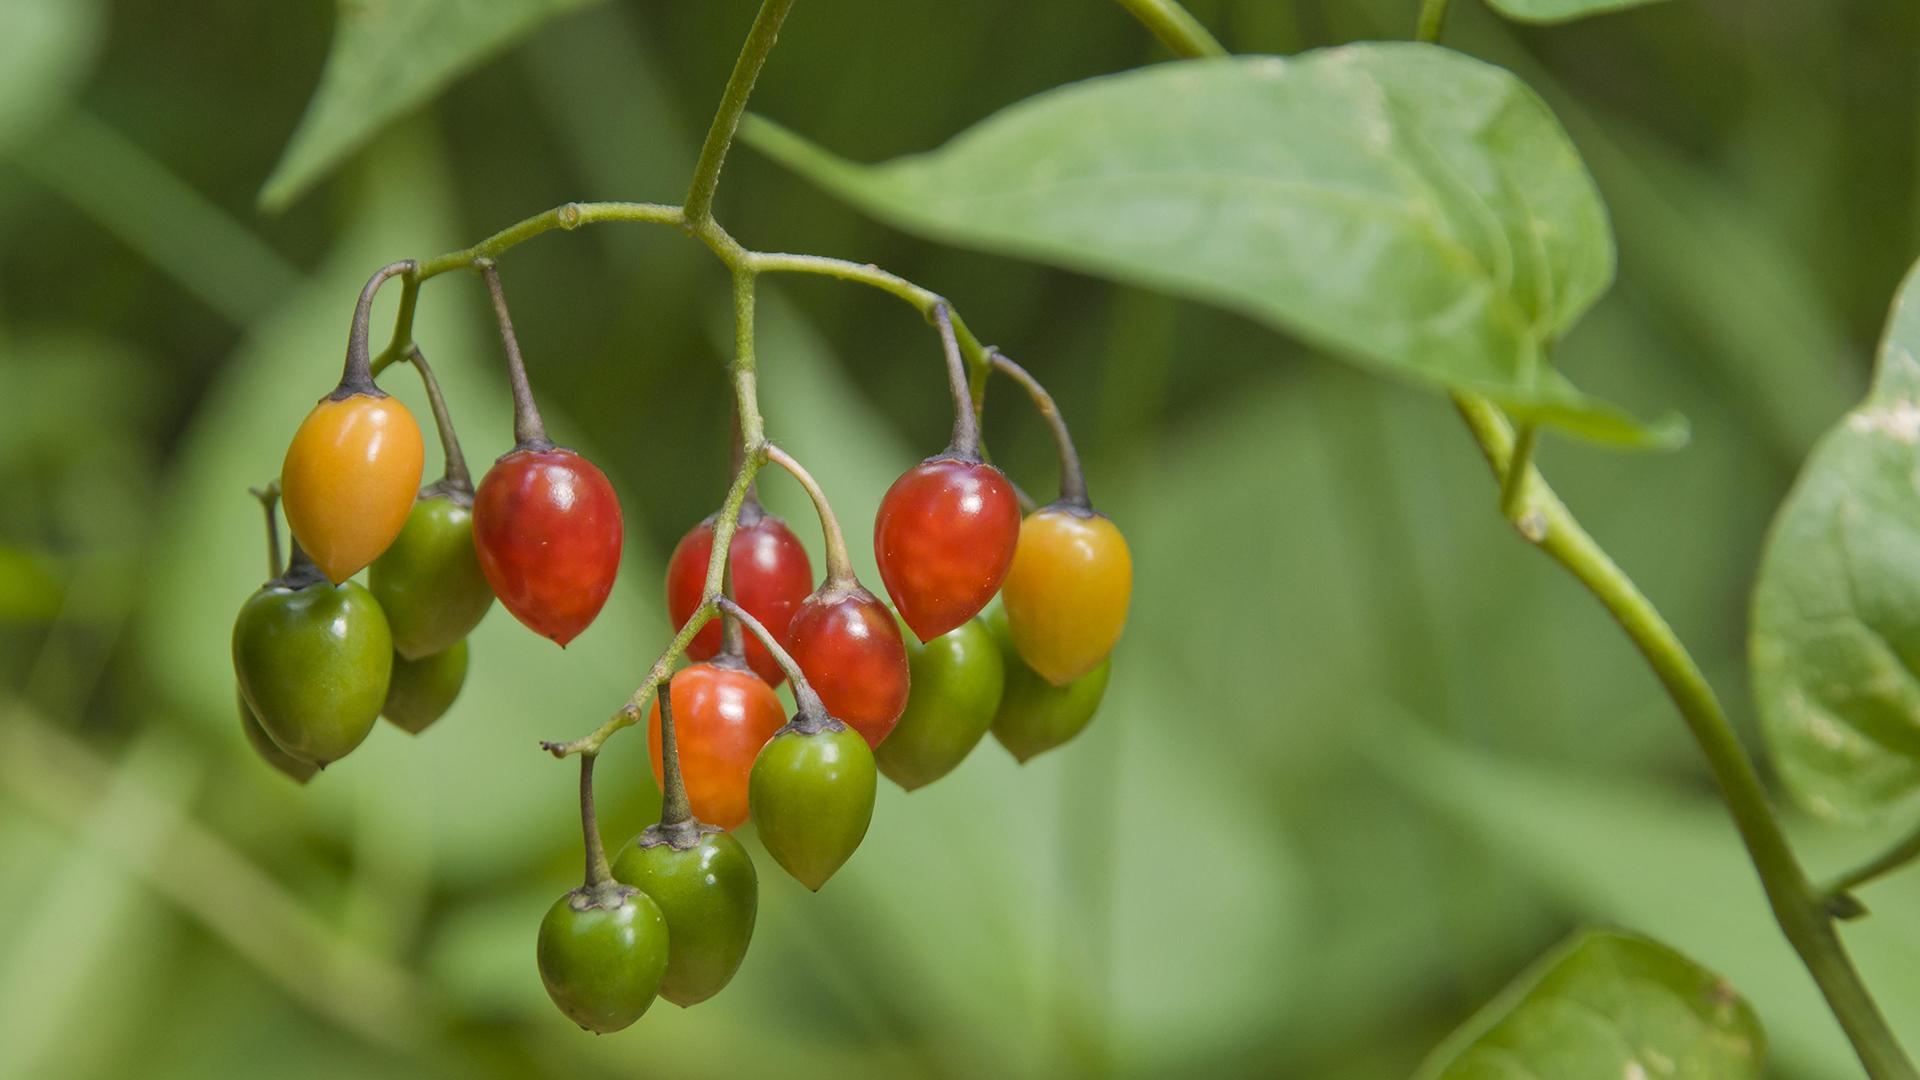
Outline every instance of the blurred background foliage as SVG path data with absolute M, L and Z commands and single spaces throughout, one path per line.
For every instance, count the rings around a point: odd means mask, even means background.
M 762 860 L 761 928 L 730 990 L 692 1012 L 663 1006 L 622 1036 L 586 1038 L 546 1002 L 531 960 L 537 919 L 579 873 L 572 775 L 533 744 L 590 730 L 621 701 L 667 634 L 659 575 L 674 538 L 718 502 L 726 478 L 725 281 L 701 250 L 663 231 L 608 226 L 525 245 L 501 264 L 550 427 L 609 468 L 628 513 L 627 567 L 601 622 L 563 654 L 495 612 L 477 633 L 474 675 L 454 713 L 417 740 L 390 728 L 302 791 L 256 761 L 237 730 L 226 641 L 234 610 L 262 578 L 258 514 L 244 488 L 271 478 L 293 425 L 334 380 L 356 287 L 381 262 L 445 251 L 569 198 L 677 199 L 752 5 L 616 0 L 555 19 L 391 129 L 322 186 L 269 217 L 254 202 L 313 91 L 335 17 L 328 3 L 0 2 L 0 965 L 0 1075 L 1028 1075 L 1084 1073 L 1395 1077 L 1572 924 L 1611 920 L 1665 940 L 1728 977 L 1759 1009 L 1782 1078 L 1851 1075 L 1846 1045 L 1777 931 L 1724 812 L 1652 679 L 1589 598 L 1507 533 L 1479 458 L 1441 398 L 1362 377 L 1235 317 L 1070 275 L 922 244 L 868 223 L 743 148 L 727 168 L 718 214 L 747 244 L 872 260 L 953 297 L 974 327 L 1047 380 L 1079 434 L 1096 496 L 1134 540 L 1139 590 L 1104 711 L 1082 739 L 1021 769 L 989 742 L 952 777 L 910 797 L 886 785 L 868 844 L 818 898 Z M 1920 8 L 1884 0 L 1769 5 L 1682 0 L 1565 27 L 1516 30 L 1462 1 L 1448 43 L 1515 69 L 1558 110 L 1613 209 L 1621 281 L 1561 350 L 1574 378 L 1645 415 L 1677 407 L 1694 423 L 1688 449 L 1651 457 L 1553 442 L 1541 456 L 1566 498 L 1669 616 L 1744 721 L 1746 600 L 1762 530 L 1811 440 L 1858 395 L 1891 290 L 1919 247 Z M 1044 87 L 1165 58 L 1144 31 L 1102 0 L 806 0 L 789 23 L 754 107 L 860 160 L 912 152 Z M 767 282 L 760 344 L 769 434 L 810 464 L 856 532 L 894 474 L 945 439 L 935 338 L 897 301 L 828 281 Z M 419 329 L 476 462 L 508 447 L 508 406 L 479 289 L 456 275 L 425 289 Z M 1384 0 L 1200 0 L 1191 6 L 1237 52 L 1277 52 L 1411 32 L 1414 4 Z M 1920 1044 L 1920 880 L 1893 880 L 1866 895 L 1877 916 L 1847 932 L 1869 981 L 1910 1044 Z M 1053 484 L 1045 431 L 1001 386 L 987 414 L 994 453 L 1033 491 Z M 601 770 L 606 832 L 625 838 L 658 807 L 636 737 L 619 738 Z M 1838 868 L 1885 838 L 1791 823 L 1815 873 Z M 778 480 L 767 500 L 800 526 L 808 511 Z M 419 411 L 422 398 L 403 370 L 386 382 Z

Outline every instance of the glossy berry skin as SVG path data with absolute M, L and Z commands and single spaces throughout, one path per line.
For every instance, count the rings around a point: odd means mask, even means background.
M 372 562 L 396 539 L 406 522 L 421 480 L 425 451 L 419 427 L 405 405 L 381 393 L 356 393 L 338 400 L 322 399 L 302 422 L 289 447 L 281 469 L 282 505 L 293 536 L 331 582 L 341 583 Z
M 669 956 L 659 995 L 684 1008 L 707 1000 L 727 985 L 744 959 L 756 921 L 758 886 L 756 872 L 745 848 L 728 832 L 702 831 L 693 846 L 683 849 L 663 841 L 650 843 L 649 830 L 624 847 L 612 866 L 616 879 L 636 886 L 657 903 L 669 929 Z
M 551 907 L 540 925 L 537 947 L 538 966 L 549 995 L 562 1012 L 585 1030 L 603 1034 L 625 1029 L 645 1013 L 658 993 L 668 960 L 670 931 L 658 906 L 644 893 L 625 885 L 611 883 L 598 889 L 580 888 L 564 896 Z
M 750 514 L 744 509 L 729 548 L 733 598 L 782 640 L 795 612 L 812 590 L 813 569 L 802 545 L 781 518 L 758 510 Z M 701 601 L 713 539 L 713 521 L 711 517 L 694 526 L 676 545 L 667 568 L 666 593 L 670 619 L 675 627 L 682 626 Z M 770 686 L 777 688 L 786 677 L 765 647 L 754 635 L 747 635 L 745 656 L 750 667 Z M 714 619 L 697 634 L 686 653 L 693 660 L 709 659 L 719 653 L 722 643 L 721 623 Z
M 241 692 L 236 688 L 241 726 L 247 740 L 263 760 L 287 777 L 304 786 L 319 771 L 316 765 L 290 755 L 271 739 L 261 727 L 257 717 Z
M 1004 611 L 994 611 L 987 620 L 1002 650 L 1005 672 L 1005 688 L 991 728 L 995 737 L 1021 764 L 1072 739 L 1090 723 L 1104 696 L 1110 676 L 1111 660 L 1102 660 L 1095 669 L 1063 687 L 1056 687 L 1026 665 L 1013 646 Z
M 781 867 L 811 890 L 818 891 L 857 849 L 869 826 L 876 797 L 877 777 L 872 753 L 858 731 L 832 721 L 822 730 L 811 735 L 791 724 L 769 742 L 754 763 L 750 785 L 752 809 L 762 844 Z
M 622 518 L 618 500 L 609 481 L 597 467 L 571 450 L 557 448 L 542 450 L 515 450 L 501 457 L 486 475 L 476 493 L 473 522 L 475 548 L 485 577 L 505 607 L 531 629 L 564 647 L 591 623 L 605 603 L 617 573 L 622 544 Z
M 385 617 L 370 592 L 353 582 L 333 586 L 323 582 L 296 589 L 272 583 L 255 593 L 241 609 L 234 628 L 232 644 L 235 667 L 244 696 L 271 740 L 291 755 L 323 767 L 352 751 L 370 732 L 384 704 L 394 656 Z
M 870 747 L 878 746 L 892 730 L 909 698 L 910 673 L 904 643 L 893 613 L 871 593 L 856 584 L 840 588 L 825 586 L 805 601 L 788 628 L 788 649 L 830 714 L 859 731 Z
M 693 664 L 672 676 L 671 689 L 677 747 L 683 780 L 694 817 L 725 829 L 736 828 L 749 817 L 748 778 L 754 759 L 764 745 L 785 722 L 784 708 L 772 688 L 750 671 L 722 662 Z M 649 754 L 656 783 L 663 783 L 661 717 L 657 699 L 649 713 Z
M 972 750 L 990 729 L 1005 686 L 1004 662 L 1000 645 L 983 620 L 977 617 L 927 643 L 905 642 L 912 676 L 909 701 L 892 733 L 874 751 L 879 770 L 905 790 L 914 790 L 952 771 Z
M 876 520 L 874 535 L 875 553 L 883 583 L 905 622 L 923 643 L 951 630 L 980 612 L 999 589 L 1013 559 L 1021 525 L 1017 500 L 1009 480 L 996 468 L 982 462 L 942 457 L 927 460 L 902 475 L 884 496 Z
M 444 651 L 469 635 L 493 604 L 494 593 L 480 567 L 473 537 L 472 502 L 440 493 L 418 498 L 400 534 L 370 568 L 367 584 L 387 615 L 397 653 L 415 661 Z
M 1012 642 L 1027 665 L 1055 686 L 1065 686 L 1094 670 L 1104 661 L 1120 637 L 1128 611 L 1132 582 L 1132 562 L 1127 542 L 1110 520 L 1094 512 L 1056 505 L 1036 510 L 1022 525 L 1016 557 L 1001 591 Z
M 390 722 L 412 734 L 419 734 L 446 713 L 460 693 L 469 668 L 469 647 L 467 641 L 461 640 L 441 652 L 413 661 L 396 652 L 388 690 L 382 713 Z

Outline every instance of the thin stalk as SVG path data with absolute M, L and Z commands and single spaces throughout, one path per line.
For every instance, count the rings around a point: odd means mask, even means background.
M 1519 426 L 1508 468 L 1501 478 L 1500 505 L 1502 514 L 1510 521 L 1519 523 L 1526 508 L 1527 476 L 1532 463 L 1538 428 L 1536 424 L 1526 423 Z
M 1438 43 L 1450 0 L 1421 0 L 1415 36 L 1416 41 L 1431 43 Z
M 967 366 L 963 359 L 948 306 L 943 302 L 934 306 L 931 318 L 939 332 L 953 403 L 954 417 L 948 454 L 970 460 L 981 460 L 981 442 L 976 403 Z
M 579 799 L 585 857 L 585 871 L 584 888 L 596 890 L 613 882 L 610 865 L 601 841 L 594 801 L 593 773 L 597 754 L 582 754 L 580 767 Z
M 988 355 L 994 369 L 1007 375 L 1024 388 L 1052 432 L 1057 446 L 1060 462 L 1060 503 L 1082 510 L 1091 510 L 1083 469 L 1069 430 L 1052 397 L 1031 373 L 996 349 L 990 349 Z
M 721 598 L 717 603 L 718 607 L 739 620 L 768 650 L 793 686 L 797 710 L 803 716 L 828 716 L 821 699 L 811 687 L 799 665 L 771 632 L 755 617 L 729 598 Z
M 403 275 L 401 297 L 392 332 L 387 345 L 378 356 L 373 359 L 371 370 L 376 377 L 390 365 L 404 358 L 412 344 L 412 331 L 421 281 L 417 266 L 415 270 Z
M 441 487 L 471 495 L 473 488 L 469 470 L 437 377 L 417 345 L 409 345 L 406 351 L 407 357 L 422 379 L 443 447 L 445 466 Z
M 811 474 L 783 449 L 769 442 L 765 448 L 767 460 L 779 466 L 793 476 L 811 498 L 822 528 L 826 555 L 826 588 L 832 589 L 853 584 L 856 580 L 843 532 L 824 492 Z
M 1916 830 L 1883 853 L 1855 868 L 1832 879 L 1823 891 L 1830 897 L 1837 897 L 1903 868 L 1920 856 L 1920 828 Z
M 1171 0 L 1116 0 L 1120 5 L 1129 12 L 1177 56 L 1184 58 L 1218 57 L 1227 56 L 1227 51 L 1194 16 L 1180 4 Z
M 505 354 L 514 406 L 514 431 L 517 450 L 550 450 L 554 445 L 548 437 L 528 380 L 523 359 L 495 264 L 491 259 L 482 259 L 475 266 L 485 282 L 496 317 Z
M 371 306 L 381 286 L 393 276 L 413 273 L 417 266 L 410 259 L 383 266 L 371 276 L 361 291 L 350 326 L 350 332 L 342 378 L 338 386 L 328 397 L 334 401 L 358 394 L 381 395 L 374 382 L 368 341 L 370 330 Z
M 1579 524 L 1535 468 L 1527 468 L 1524 479 L 1532 489 L 1532 510 L 1543 523 L 1538 536 L 1522 533 L 1574 575 L 1614 617 L 1665 687 L 1702 753 L 1755 866 L 1777 922 L 1814 979 L 1871 1078 L 1881 1080 L 1918 1076 L 1838 939 L 1825 893 L 1813 884 L 1798 861 L 1772 811 L 1757 772 L 1702 672 L 1659 612 Z M 1506 476 L 1515 456 L 1515 439 L 1510 423 L 1494 404 L 1478 396 L 1455 395 L 1455 403 L 1496 476 Z
M 728 81 L 703 143 L 685 203 L 685 219 L 697 225 L 711 218 L 712 204 L 722 168 L 750 96 L 768 56 L 775 45 L 780 27 L 793 5 L 794 0 L 763 0 Z
M 261 503 L 264 510 L 269 564 L 268 581 L 279 578 L 283 570 L 280 539 L 276 512 L 280 495 L 277 479 L 261 488 L 249 488 L 250 493 Z
M 671 697 L 670 679 L 655 685 L 661 718 L 662 764 L 662 809 L 659 825 L 664 831 L 694 820 L 682 775 L 675 730 Z
M 738 620 L 734 618 L 723 609 L 721 613 L 722 641 L 720 655 L 736 660 L 743 660 L 745 643 L 744 632 Z M 734 575 L 729 557 L 723 579 L 721 595 L 731 598 L 735 595 Z M 752 505 L 752 497 L 750 493 L 747 505 Z M 743 517 L 746 506 L 743 504 Z

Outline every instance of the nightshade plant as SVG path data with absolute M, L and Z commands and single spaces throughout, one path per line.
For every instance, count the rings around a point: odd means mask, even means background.
M 595 731 L 544 748 L 580 760 L 586 883 L 556 905 L 541 936 L 541 967 L 557 1003 L 584 1027 L 614 1031 L 640 1016 L 657 988 L 681 1005 L 703 1000 L 731 980 L 746 951 L 758 898 L 751 860 L 723 829 L 752 814 L 773 860 L 815 890 L 856 850 L 871 819 L 876 768 L 912 789 L 955 768 L 989 728 L 1022 761 L 1083 729 L 1103 697 L 1131 591 L 1131 555 L 1117 527 L 1094 509 L 1068 429 L 1037 379 L 973 333 L 946 298 L 867 263 L 746 249 L 713 218 L 714 191 L 736 135 L 877 219 L 947 242 L 1054 264 L 1227 307 L 1362 366 L 1446 392 L 1493 471 L 1503 517 L 1600 600 L 1653 669 L 1704 755 L 1779 923 L 1872 1078 L 1917 1075 L 1841 944 L 1837 923 L 1867 914 L 1852 891 L 1920 854 L 1916 838 L 1825 887 L 1814 883 L 1791 848 L 1719 699 L 1660 613 L 1581 527 L 1532 462 L 1539 436 L 1550 431 L 1609 445 L 1660 449 L 1685 438 L 1678 419 L 1644 422 L 1579 390 L 1553 367 L 1553 348 L 1612 282 L 1615 254 L 1605 207 L 1575 148 L 1545 104 L 1511 73 L 1438 46 L 1448 0 L 1421 0 L 1413 43 L 1360 43 L 1291 57 L 1234 57 L 1174 0 L 1117 0 L 1182 59 L 1038 94 L 927 154 L 875 166 L 851 164 L 744 110 L 793 0 L 763 0 L 679 203 L 569 203 L 511 226 L 473 247 L 376 271 L 355 308 L 342 382 L 296 435 L 283 476 L 296 560 L 248 606 L 350 595 L 370 623 L 381 610 L 345 579 L 372 561 L 380 601 L 409 605 L 398 661 L 414 664 L 458 647 L 488 601 L 452 584 L 443 613 L 380 570 L 433 555 L 437 581 L 472 580 L 445 546 L 407 539 L 432 499 L 473 503 L 471 521 L 428 522 L 434 530 L 470 529 L 486 583 L 525 624 L 563 645 L 589 626 L 612 585 L 621 543 L 619 502 L 599 469 L 546 437 L 494 263 L 523 240 L 615 220 L 668 226 L 704 244 L 732 276 L 736 469 L 722 505 L 675 551 L 668 589 L 676 633 L 626 702 Z M 1896 303 L 1871 396 L 1820 445 L 1775 525 L 1755 595 L 1751 660 L 1764 731 L 1789 789 L 1818 814 L 1872 818 L 1919 802 L 1920 510 L 1920 291 L 1910 278 Z M 913 306 L 935 328 L 955 413 L 950 445 L 902 477 L 883 502 L 873 541 L 892 612 L 853 575 L 844 536 L 818 481 L 765 435 L 756 386 L 755 282 L 766 273 L 811 273 L 877 288 Z M 1765 1041 L 1755 1015 L 1726 983 L 1667 946 L 1621 930 L 1579 933 L 1433 1054 L 1423 1075 L 1759 1077 Z M 235 634 L 243 724 L 268 761 L 300 781 L 365 737 L 392 671 L 385 629 L 351 657 L 330 641 L 276 645 L 248 614 Z M 420 285 L 460 268 L 479 272 L 493 301 L 514 394 L 516 444 L 472 494 L 453 430 L 412 334 Z M 668 804 L 662 818 L 609 870 L 593 815 L 592 764 L 608 739 L 651 715 Z M 1021 384 L 1053 428 L 1062 461 L 1060 499 L 1019 515 L 1019 494 L 984 454 L 978 410 L 993 373 Z M 813 499 L 825 538 L 825 581 L 803 597 L 811 569 L 778 519 L 765 526 L 753 490 L 768 462 L 788 471 Z M 449 474 L 407 505 L 420 471 L 419 432 L 372 380 L 404 358 L 428 380 Z M 290 197 L 343 142 L 331 113 L 318 109 L 268 188 L 272 202 Z M 299 679 L 354 705 L 351 729 L 326 744 L 302 742 Z M 1555 22 L 1628 5 L 1636 0 L 1489 0 L 1514 19 Z M 706 719 L 713 688 L 743 679 L 764 690 L 752 724 Z M 433 721 L 460 681 L 449 673 L 388 712 L 411 731 Z M 368 307 L 388 280 L 402 290 L 392 339 L 376 357 L 368 347 Z M 716 900 L 678 868 L 710 857 L 731 867 Z M 797 714 L 776 729 L 766 704 L 782 676 L 792 684 Z M 761 565 L 735 538 L 765 528 L 770 554 Z M 664 927 L 682 926 L 699 955 L 678 956 Z

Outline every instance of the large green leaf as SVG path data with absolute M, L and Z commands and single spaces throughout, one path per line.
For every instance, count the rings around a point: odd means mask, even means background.
M 433 97 L 457 77 L 478 66 L 556 15 L 596 1 L 584 0 L 339 0 L 335 35 L 318 88 L 274 170 L 260 190 L 260 205 L 267 210 L 283 209 L 392 122 Z
M 1436 1052 L 1419 1074 L 1425 1080 L 1514 1080 L 1527 1077 L 1551 1077 L 1557 1080 L 1608 1080 L 1657 1076 L 1681 1080 L 1738 1080 L 1763 1076 L 1764 1036 L 1752 1009 L 1726 982 L 1666 946 L 1640 936 L 1615 930 L 1587 929 L 1550 953 Z
M 748 141 L 868 212 L 917 234 L 1147 285 L 1240 311 L 1350 359 L 1429 384 L 1487 394 L 1520 415 L 1608 441 L 1645 444 L 1677 439 L 1677 422 L 1649 428 L 1573 389 L 1548 363 L 1552 347 L 1611 282 L 1615 258 L 1606 213 L 1577 153 L 1545 106 L 1510 73 L 1444 49 L 1414 44 L 1363 44 L 1313 52 L 1294 59 L 1260 57 L 1167 64 L 1063 87 L 1012 107 L 932 152 L 873 167 L 847 162 L 762 119 L 742 129 Z
M 1920 359 L 1920 275 L 1910 273 L 1893 306 L 1868 396 L 1817 444 L 1774 521 L 1754 594 L 1750 651 L 1756 697 L 1770 751 L 1789 787 L 1813 811 L 1829 817 L 1869 818 L 1907 807 L 1920 791 L 1920 497 Z
M 1516 21 L 1532 23 L 1559 23 L 1644 5 L 1658 0 L 1488 0 L 1488 5 L 1505 17 Z

